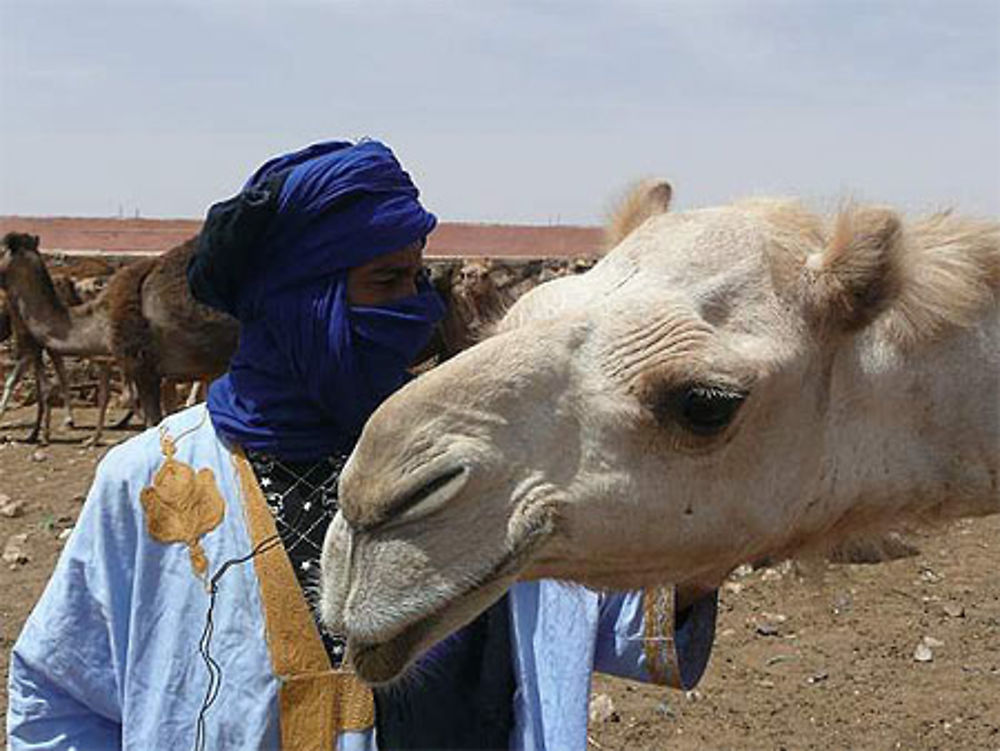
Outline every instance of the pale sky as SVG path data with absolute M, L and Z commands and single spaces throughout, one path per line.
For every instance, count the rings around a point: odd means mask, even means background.
M 744 0 L 565 0 L 557 2 L 265 0 L 0 0 L 0 214 L 201 217 L 209 204 L 235 192 L 250 172 L 268 157 L 319 140 L 373 136 L 389 143 L 421 187 L 425 204 L 444 220 L 519 223 L 597 224 L 612 201 L 633 179 L 654 174 L 671 180 L 679 208 L 717 204 L 751 194 L 797 195 L 825 207 L 847 198 L 888 203 L 913 213 L 949 207 L 995 217 L 1000 211 L 1000 0 Z

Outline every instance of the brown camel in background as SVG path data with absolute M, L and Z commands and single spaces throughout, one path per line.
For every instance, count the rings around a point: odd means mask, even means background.
M 23 328 L 19 337 L 25 346 L 36 351 L 35 364 L 39 410 L 35 428 L 28 438 L 29 442 L 37 440 L 40 432 L 44 443 L 49 440 L 51 414 L 47 379 L 41 357 L 41 349 L 47 350 L 57 363 L 57 374 L 61 369 L 61 357 L 67 355 L 94 357 L 108 356 L 106 316 L 101 313 L 104 309 L 103 295 L 90 302 L 69 306 L 61 299 L 38 251 L 39 240 L 37 236 L 20 233 L 8 233 L 3 239 L 3 250 L 0 256 L 0 284 L 6 292 L 12 323 L 18 320 Z M 96 443 L 100 439 L 109 393 L 110 359 L 102 363 L 99 384 L 99 413 L 98 424 L 92 441 Z M 65 400 L 69 404 L 68 389 Z
M 162 420 L 161 399 L 161 383 L 164 378 L 173 381 L 200 381 L 209 380 L 225 372 L 238 340 L 238 323 L 234 318 L 214 310 L 194 300 L 187 285 L 186 269 L 196 247 L 197 237 L 193 238 L 153 259 L 144 260 L 129 273 L 117 272 L 108 287 L 110 312 L 113 323 L 111 345 L 128 378 L 135 382 L 146 423 L 155 424 Z
M 193 301 L 186 283 L 186 266 L 194 247 L 194 239 L 155 258 L 138 260 L 116 272 L 96 300 L 69 308 L 56 297 L 50 277 L 38 249 L 38 237 L 10 232 L 4 239 L 0 268 L 1 281 L 32 337 L 52 352 L 87 356 L 112 355 L 121 365 L 127 380 L 135 383 L 146 424 L 155 424 L 163 417 L 160 402 L 160 379 L 196 380 L 224 372 L 236 343 L 239 328 L 235 320 Z M 108 389 L 102 388 L 98 433 L 102 429 Z
M 48 421 L 50 412 L 44 402 L 47 397 L 47 380 L 44 375 L 43 347 L 31 336 L 15 307 L 11 307 L 5 292 L 0 289 L 0 341 L 12 340 L 13 367 L 5 378 L 3 392 L 0 402 L 0 417 L 6 412 L 15 389 L 30 365 L 36 380 L 35 398 L 37 407 L 36 420 L 27 440 L 31 442 L 37 441 L 44 424 L 46 441 L 48 437 Z M 48 354 L 52 362 L 67 413 L 66 424 L 73 427 L 74 420 L 67 376 L 62 355 L 49 350 Z M 71 279 L 56 276 L 53 280 L 57 296 L 67 305 L 80 304 L 80 300 Z

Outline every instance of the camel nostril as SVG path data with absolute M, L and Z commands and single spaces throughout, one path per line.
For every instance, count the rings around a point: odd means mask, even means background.
M 446 471 L 412 491 L 405 493 L 387 505 L 381 515 L 381 521 L 385 522 L 399 517 L 430 499 L 446 488 L 456 491 L 464 482 L 468 473 L 466 467 L 460 465 Z M 449 493 L 441 496 L 442 501 L 452 497 L 453 493 Z

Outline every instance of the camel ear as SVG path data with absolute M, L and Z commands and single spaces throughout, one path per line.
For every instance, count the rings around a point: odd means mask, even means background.
M 807 257 L 805 264 L 807 310 L 813 322 L 821 326 L 850 331 L 862 328 L 876 318 L 892 301 L 899 289 L 899 255 L 902 249 L 902 225 L 898 216 L 891 210 L 876 208 L 846 210 L 838 216 L 832 237 L 824 250 Z
M 665 179 L 647 179 L 634 186 L 625 196 L 613 213 L 606 232 L 606 246 L 610 248 L 615 246 L 650 217 L 667 212 L 672 198 L 672 187 Z

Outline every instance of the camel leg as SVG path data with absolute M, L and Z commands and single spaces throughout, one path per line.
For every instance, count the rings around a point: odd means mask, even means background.
M 137 412 L 141 411 L 139 400 L 138 392 L 134 381 L 126 375 L 124 375 L 124 384 L 129 394 L 128 410 L 123 418 L 112 425 L 112 429 L 119 430 L 125 429 L 129 424 L 132 418 Z
M 201 379 L 193 381 L 185 405 L 187 407 L 192 407 L 201 401 L 201 392 L 207 389 L 206 381 Z
M 68 380 L 62 356 L 50 351 L 49 354 L 55 370 L 58 382 L 59 388 L 62 394 L 67 413 L 64 425 L 68 427 L 75 427 L 75 422 L 73 414 Z
M 111 367 L 110 363 L 102 362 L 99 366 L 98 397 L 98 410 L 97 425 L 94 434 L 86 441 L 84 445 L 89 446 L 99 446 L 104 426 L 108 404 L 110 399 L 110 389 Z
M 161 386 L 161 398 L 163 413 L 170 414 L 176 411 L 179 401 L 178 390 L 178 382 L 171 378 L 162 379 Z
M 147 427 L 159 424 L 162 419 L 160 377 L 154 373 L 139 373 L 135 379 L 139 395 L 139 400 Z
M 41 352 L 39 349 L 33 356 L 34 364 L 34 371 L 36 382 L 36 420 L 32 430 L 26 439 L 28 443 L 38 442 L 41 433 L 41 443 L 48 444 L 50 436 L 50 422 L 51 410 L 48 403 L 49 396 L 48 389 L 48 384 Z
M 4 414 L 8 407 L 15 388 L 22 378 L 24 373 L 27 368 L 30 357 L 29 355 L 23 355 L 17 359 L 13 367 L 6 377 L 4 387 L 2 398 L 0 398 L 0 417 Z

